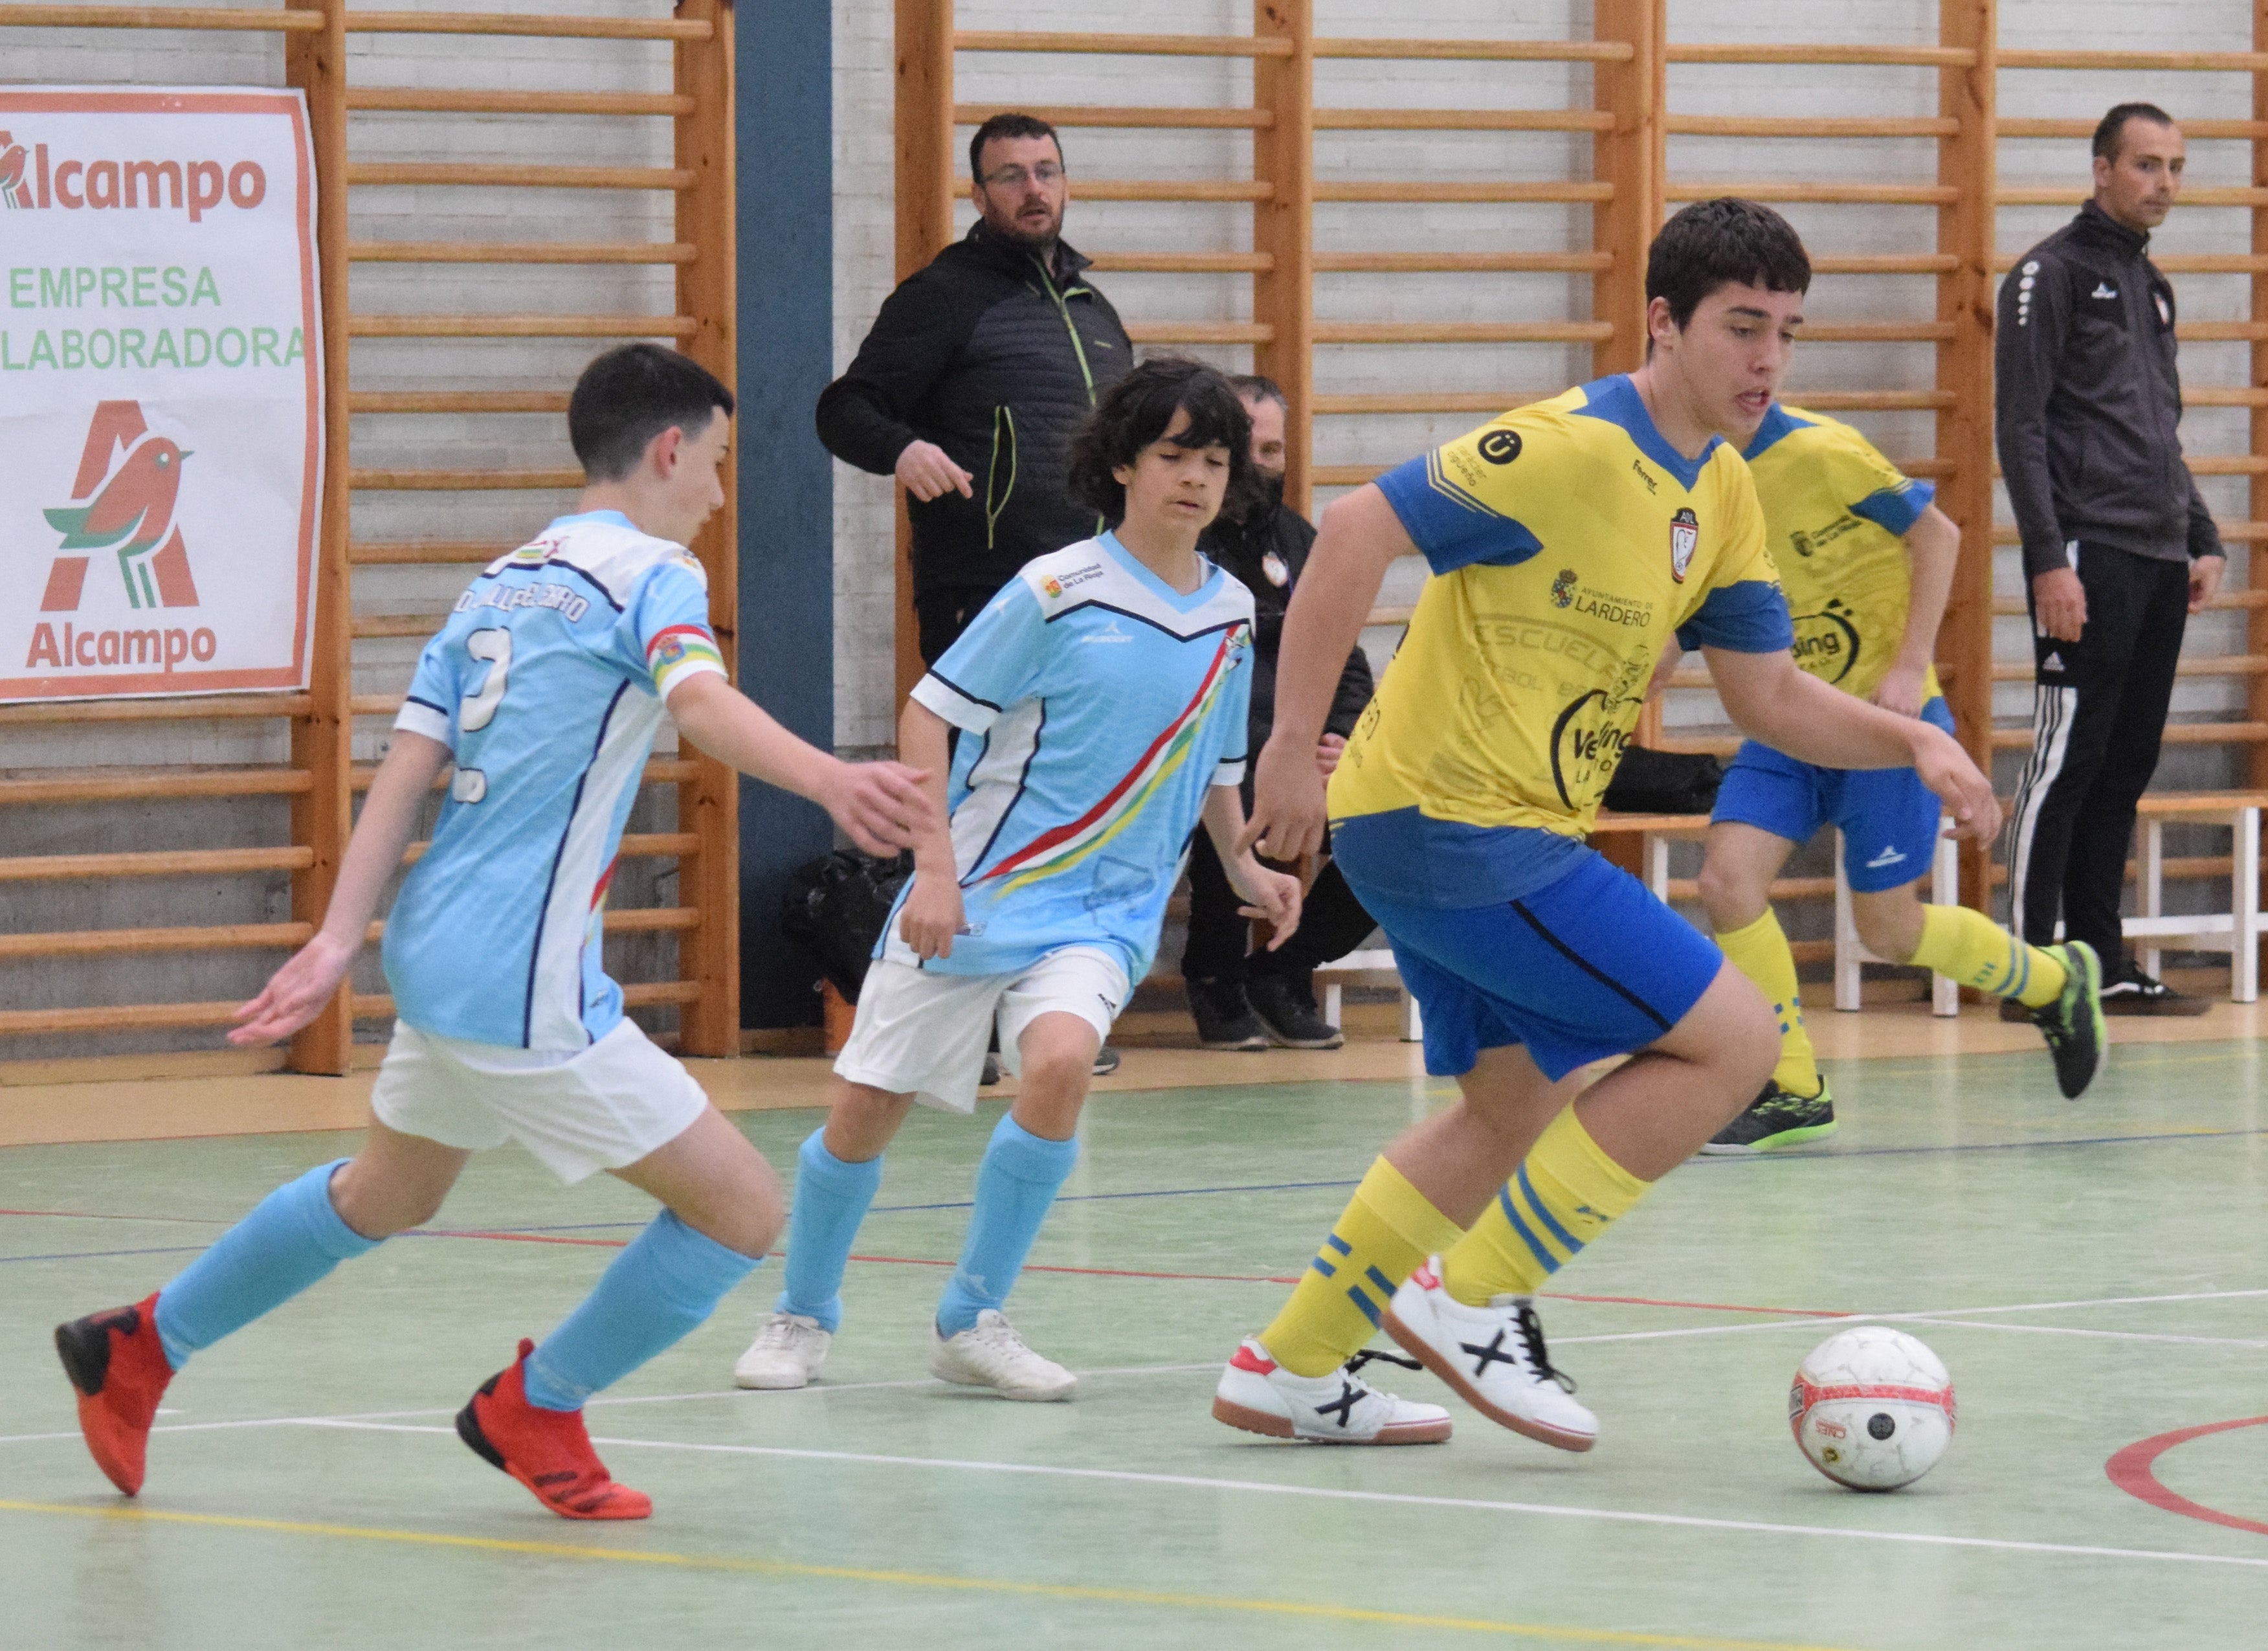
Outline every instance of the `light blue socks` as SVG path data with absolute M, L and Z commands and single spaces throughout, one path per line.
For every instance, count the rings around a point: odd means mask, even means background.
M 328 1275 L 342 1261 L 364 1254 L 381 1242 L 358 1235 L 336 1213 L 328 1190 L 334 1174 L 349 1161 L 342 1159 L 318 1167 L 273 1191 L 160 1292 L 154 1318 L 168 1363 L 178 1371 L 193 1354 L 286 1301 Z
M 814 1131 L 799 1148 L 784 1269 L 784 1287 L 775 1310 L 810 1318 L 831 1334 L 838 1328 L 841 1316 L 841 1285 L 852 1242 L 881 1181 L 882 1158 L 855 1163 L 839 1161 L 824 1147 L 822 1130 Z
M 976 1178 L 975 1203 L 960 1262 L 941 1299 L 936 1320 L 939 1333 L 946 1338 L 973 1328 L 981 1310 L 1001 1308 L 1059 1189 L 1078 1161 L 1077 1140 L 1054 1141 L 1033 1135 L 1006 1115 L 993 1132 Z
M 701 1235 L 666 1208 L 610 1264 L 588 1296 L 526 1359 L 522 1376 L 529 1403 L 553 1411 L 578 1410 L 593 1393 L 607 1387 L 675 1344 L 710 1316 L 718 1301 L 761 1263 Z

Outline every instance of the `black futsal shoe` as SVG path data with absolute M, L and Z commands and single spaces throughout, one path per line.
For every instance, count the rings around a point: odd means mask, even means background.
M 2102 983 L 2100 963 L 2091 946 L 2075 940 L 2048 948 L 2059 957 L 2066 970 L 2065 988 L 2055 1001 L 2036 1010 L 2025 1009 L 2022 1015 L 2040 1028 L 2052 1058 L 2061 1094 L 2067 1099 L 2077 1099 L 2098 1073 L 2108 1042 L 2104 1016 L 2110 994 Z
M 1342 1031 L 1323 1021 L 1314 999 L 1311 974 L 1290 975 L 1255 972 L 1247 984 L 1246 996 L 1269 1041 L 1280 1047 L 1305 1050 L 1333 1050 L 1344 1044 Z
M 1822 1075 L 1817 1093 L 1808 1096 L 1786 1089 L 1775 1080 L 1768 1080 L 1758 1098 L 1699 1149 L 1703 1155 L 1748 1155 L 1781 1149 L 1826 1136 L 1837 1128 L 1829 1086 Z
M 1118 1072 L 1123 1063 L 1122 1053 L 1116 1048 L 1106 1044 L 1099 1049 L 1091 1066 L 1091 1078 L 1102 1078 L 1113 1075 Z
M 1248 1003 L 1244 984 L 1235 980 L 1190 979 L 1185 982 L 1185 991 L 1202 1048 L 1226 1051 L 1259 1051 L 1270 1046 L 1267 1033 Z
M 2208 999 L 2177 991 L 2146 973 L 2130 958 L 2117 974 L 2103 982 L 2101 992 L 2101 1007 L 2104 1013 L 2141 1016 L 2191 1017 L 2205 1014 L 2212 1006 Z

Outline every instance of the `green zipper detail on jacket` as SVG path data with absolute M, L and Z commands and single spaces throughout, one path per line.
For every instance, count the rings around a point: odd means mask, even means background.
M 997 520 L 1005 512 L 1015 485 L 1019 454 L 1012 407 L 996 404 L 992 446 L 986 473 L 987 489 L 985 505 L 987 527 L 987 549 L 995 548 Z M 1001 493 L 998 505 L 993 504 L 992 490 L 1000 450 L 1002 424 L 1006 425 L 1010 466 L 1007 486 Z
M 1073 287 L 1058 291 L 1046 268 L 1035 257 L 1033 261 L 1041 274 L 1044 290 L 1057 309 L 1073 346 L 1074 353 L 1092 408 L 1096 402 L 1094 378 L 1081 341 L 1068 311 L 1067 298 L 1087 289 Z M 1098 512 L 1095 531 L 1098 536 L 1108 528 L 1107 519 Z

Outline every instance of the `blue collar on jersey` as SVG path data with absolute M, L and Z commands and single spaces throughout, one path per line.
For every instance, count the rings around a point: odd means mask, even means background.
M 1123 544 L 1113 531 L 1107 529 L 1098 536 L 1098 542 L 1158 596 L 1173 606 L 1176 612 L 1190 613 L 1211 599 L 1221 573 L 1218 566 L 1200 551 L 1197 556 L 1204 572 L 1197 589 L 1186 594 L 1174 590 Z
M 1573 410 L 1576 415 L 1596 417 L 1622 428 L 1641 452 L 1678 480 L 1690 491 L 1721 439 L 1712 434 L 1700 456 L 1688 460 L 1662 437 L 1628 374 L 1615 374 L 1582 386 L 1587 404 Z
M 622 512 L 612 509 L 602 509 L 597 511 L 563 515 L 554 520 L 545 530 L 588 522 L 602 522 L 621 527 L 635 532 L 640 531 Z
M 1775 400 L 1742 454 L 1744 460 L 1752 462 L 1781 439 L 1799 429 L 1814 427 L 1810 421 L 1796 417 Z

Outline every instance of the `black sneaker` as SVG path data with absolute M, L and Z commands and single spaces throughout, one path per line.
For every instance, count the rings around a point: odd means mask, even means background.
M 1120 1068 L 1123 1058 L 1119 1050 L 1106 1044 L 1100 1049 L 1091 1067 L 1091 1076 L 1098 1078 L 1114 1075 Z
M 1768 1080 L 1759 1097 L 1698 1150 L 1702 1155 L 1745 1155 L 1779 1149 L 1829 1135 L 1837 1128 L 1829 1087 L 1822 1075 L 1818 1093 L 1808 1097 L 1786 1089 L 1775 1080 Z
M 980 1074 L 980 1087 L 989 1087 L 997 1086 L 1002 1081 L 1003 1071 L 999 1054 L 996 1051 L 987 1051 Z
M 1252 1013 L 1265 1033 L 1267 1041 L 1279 1047 L 1307 1050 L 1333 1050 L 1344 1044 L 1342 1031 L 1322 1021 L 1314 997 L 1311 975 L 1292 976 L 1256 972 L 1248 981 L 1245 992 Z
M 1256 1051 L 1269 1047 L 1268 1034 L 1248 1004 L 1243 983 L 1233 981 L 1191 979 L 1185 982 L 1185 990 L 1202 1048 L 1217 1050 Z
M 2110 992 L 2102 984 L 2100 962 L 2093 948 L 2085 942 L 2065 942 L 2048 948 L 2061 959 L 2067 973 L 2064 991 L 2055 1001 L 2036 1010 L 2023 1008 L 2021 1016 L 2039 1028 L 2049 1047 L 2063 1096 L 2073 1100 L 2085 1091 L 2099 1071 L 2108 1041 L 2103 1018 Z M 2161 992 L 2167 989 L 2152 981 Z
M 2205 1014 L 2211 1007 L 2210 1000 L 2176 991 L 2146 973 L 2129 958 L 2119 974 L 2103 981 L 2101 990 L 2101 1008 L 2105 1014 L 2188 1017 Z

